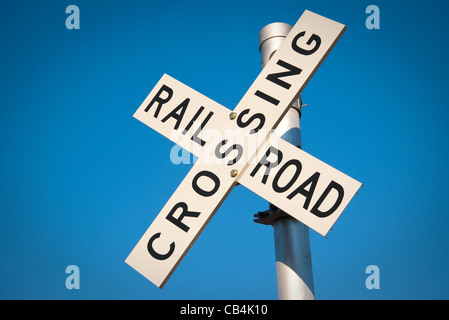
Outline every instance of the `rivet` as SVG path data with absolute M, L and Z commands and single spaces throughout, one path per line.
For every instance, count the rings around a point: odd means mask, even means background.
M 236 177 L 238 174 L 238 170 L 233 169 L 230 173 L 231 177 Z
M 229 119 L 232 120 L 234 120 L 236 118 L 237 114 L 235 112 L 231 112 L 229 115 Z

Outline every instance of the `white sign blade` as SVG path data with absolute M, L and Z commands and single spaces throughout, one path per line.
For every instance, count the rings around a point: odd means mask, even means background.
M 223 120 L 228 116 L 230 111 L 226 108 L 175 79 L 165 73 L 135 113 L 134 117 L 140 121 L 198 157 L 201 156 L 202 150 L 211 137 L 202 133 L 207 132 L 212 128 L 217 128 L 222 126 Z
M 129 265 L 159 287 L 162 288 L 190 248 L 199 236 L 216 211 L 236 183 L 235 179 L 229 175 L 229 171 L 225 166 L 221 166 L 221 170 L 217 170 L 219 166 L 212 172 L 209 165 L 201 164 L 195 164 L 135 247 L 125 261 Z
M 340 38 L 346 29 L 344 25 L 306 10 L 283 41 L 281 45 L 268 62 L 244 96 L 234 111 L 238 114 L 245 113 L 247 118 L 257 115 L 265 122 L 259 128 L 269 130 L 274 129 L 283 117 Z
M 361 183 L 344 174 L 271 133 L 265 145 L 256 156 L 256 161 L 252 161 L 247 169 L 238 182 L 314 230 L 325 236 L 361 186 Z

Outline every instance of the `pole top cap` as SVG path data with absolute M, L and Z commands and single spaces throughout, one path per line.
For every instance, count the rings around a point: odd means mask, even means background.
M 262 44 L 267 40 L 274 37 L 281 37 L 285 38 L 292 28 L 292 26 L 286 23 L 280 22 L 275 22 L 267 25 L 260 30 L 259 35 L 259 50 L 261 50 Z

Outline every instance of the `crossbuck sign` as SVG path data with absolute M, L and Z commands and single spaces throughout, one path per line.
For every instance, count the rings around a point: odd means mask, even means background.
M 325 236 L 360 187 L 360 183 L 276 136 L 273 131 L 346 29 L 343 25 L 306 10 L 238 104 L 233 112 L 197 92 L 167 75 L 163 76 L 133 116 L 200 158 L 197 161 L 125 261 L 161 289 L 235 185 L 239 183 L 263 197 L 268 201 L 321 234 Z

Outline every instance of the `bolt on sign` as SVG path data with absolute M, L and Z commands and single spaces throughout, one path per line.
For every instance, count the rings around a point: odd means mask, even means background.
M 197 161 L 127 258 L 126 262 L 161 289 L 235 185 L 240 183 L 316 231 L 325 236 L 362 184 L 276 136 L 273 131 L 347 28 L 341 24 L 306 10 L 232 112 L 219 104 L 167 75 L 163 76 L 135 113 L 134 117 L 200 158 Z M 212 130 L 215 134 L 207 134 Z

